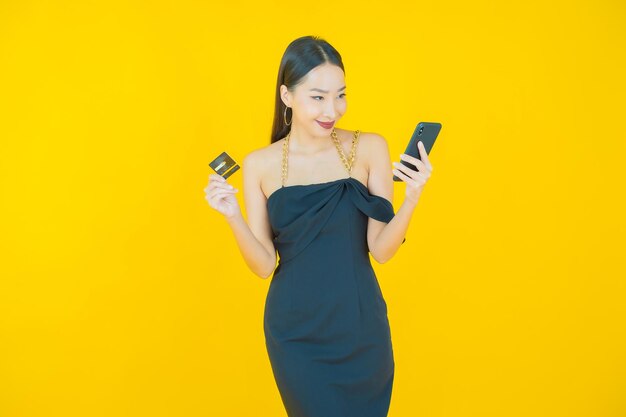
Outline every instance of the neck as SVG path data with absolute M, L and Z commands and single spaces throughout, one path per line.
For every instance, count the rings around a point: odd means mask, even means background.
M 298 126 L 292 126 L 290 132 L 289 141 L 295 143 L 294 149 L 312 153 L 328 148 L 332 141 L 330 133 L 325 136 L 312 136 L 302 129 L 299 129 Z

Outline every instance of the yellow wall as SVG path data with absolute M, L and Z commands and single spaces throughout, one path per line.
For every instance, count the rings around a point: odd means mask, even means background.
M 444 127 L 430 157 L 435 169 L 415 212 L 404 246 L 388 264 L 374 266 L 388 304 L 397 371 L 389 417 L 414 416 L 626 416 L 625 159 L 626 6 L 620 1 L 494 2 L 431 1 L 408 6 L 403 2 L 225 2 L 219 5 L 196 1 L 77 1 L 37 2 L 22 0 L 0 2 L 0 416 L 285 416 L 265 350 L 262 317 L 269 282 L 249 272 L 224 219 L 203 200 L 212 158 L 226 149 L 239 163 L 249 151 L 269 144 L 276 76 L 282 53 L 291 40 L 304 35 L 321 35 L 341 52 L 346 68 L 349 109 L 338 127 L 377 132 L 386 137 L 396 161 L 418 121 L 440 121 Z M 403 200 L 404 183 L 397 183 L 394 198 L 396 210 Z M 228 181 L 241 188 L 241 170 Z

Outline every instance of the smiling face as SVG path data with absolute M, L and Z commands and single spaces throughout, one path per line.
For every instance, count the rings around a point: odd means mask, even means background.
M 332 129 L 347 110 L 345 75 L 341 68 L 333 64 L 325 63 L 311 70 L 305 77 L 303 82 L 297 86 L 293 92 L 288 91 L 285 85 L 280 86 L 281 97 L 286 106 L 291 107 L 291 111 L 287 110 L 288 116 L 292 112 L 291 127 L 298 132 L 313 137 L 329 137 Z M 322 126 L 327 121 L 328 125 Z

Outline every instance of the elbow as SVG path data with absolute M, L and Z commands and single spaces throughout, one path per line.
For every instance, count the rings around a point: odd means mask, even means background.
M 256 274 L 262 279 L 266 279 L 270 278 L 273 274 L 275 270 L 276 263 L 274 261 L 274 263 L 271 269 L 267 272 Z
M 370 253 L 372 257 L 377 263 L 382 264 L 386 263 L 386 262 L 391 258 L 384 255 L 386 254 L 381 254 L 377 247 L 374 247 L 374 245 L 368 245 L 368 248 Z
M 256 268 L 258 269 L 254 271 L 257 276 L 258 276 L 262 279 L 267 279 L 272 276 L 276 268 L 276 264 L 277 260 L 276 256 L 271 256 L 269 262 L 263 270 L 260 269 L 262 268 Z
M 272 269 L 261 269 L 260 267 L 248 265 L 249 266 L 249 270 L 257 276 L 262 279 L 268 279 L 273 273 L 275 269 L 275 265 L 270 268 Z
M 272 275 L 273 271 L 273 270 L 269 272 L 255 272 L 255 275 L 262 279 L 267 279 Z
M 382 257 L 370 252 L 372 256 L 372 257 L 377 263 L 382 264 L 386 263 L 389 259 L 389 258 Z
M 374 259 L 377 263 L 382 264 L 386 263 L 393 258 L 398 249 L 397 247 L 393 252 L 390 253 L 390 251 L 386 250 L 387 253 L 380 254 L 378 250 L 370 251 L 370 253 Z M 406 238 L 403 238 L 402 244 L 405 242 Z

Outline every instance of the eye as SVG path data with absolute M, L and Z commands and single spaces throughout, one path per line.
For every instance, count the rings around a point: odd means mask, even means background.
M 321 96 L 310 96 L 314 99 L 323 99 L 323 97 Z M 342 98 L 346 96 L 346 93 L 341 93 L 343 94 L 340 94 L 341 99 Z M 319 101 L 321 100 L 316 100 Z

